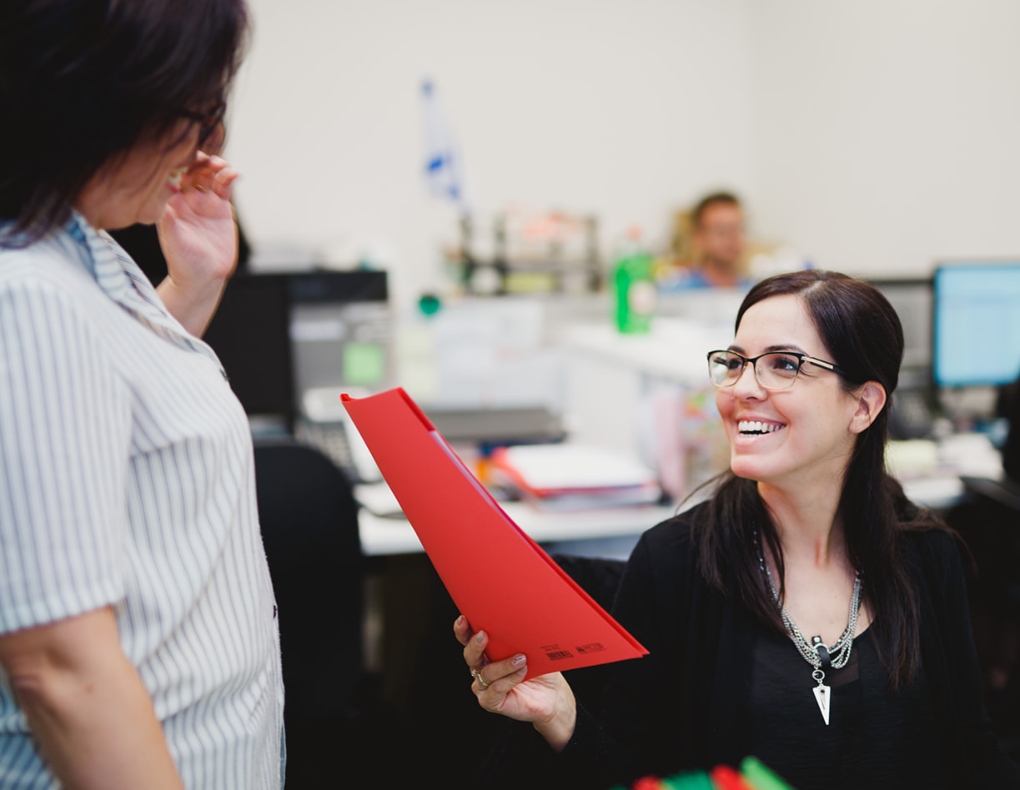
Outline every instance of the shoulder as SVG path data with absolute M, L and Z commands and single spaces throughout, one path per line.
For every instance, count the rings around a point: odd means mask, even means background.
M 643 533 L 631 556 L 628 566 L 630 571 L 648 575 L 651 578 L 659 577 L 665 579 L 689 578 L 697 564 L 697 542 L 695 538 L 695 524 L 700 505 L 690 510 L 679 514 L 656 525 Z
M 660 523 L 649 529 L 642 535 L 641 542 L 645 543 L 651 551 L 657 550 L 673 552 L 679 551 L 688 552 L 693 549 L 695 520 L 703 505 L 698 505 L 691 509 L 678 514 Z
M 946 562 L 959 559 L 962 543 L 957 534 L 949 528 L 937 526 L 932 526 L 927 528 L 905 529 L 902 533 L 902 541 L 909 553 L 925 564 Z
M 107 297 L 77 253 L 70 239 L 54 235 L 22 249 L 0 249 L 0 333 L 7 354 L 19 347 L 26 349 L 25 361 L 49 359 L 60 365 L 74 356 L 80 356 L 86 346 L 100 356 L 92 358 L 113 365 L 116 355 L 109 342 L 110 330 L 120 318 L 117 306 Z
M 902 533 L 901 542 L 904 551 L 903 558 L 906 565 L 920 581 L 926 585 L 937 598 L 946 594 L 947 590 L 963 580 L 964 574 L 964 558 L 967 554 L 967 549 L 957 534 L 949 528 L 934 526 L 928 528 L 908 529 Z
M 98 292 L 98 286 L 75 252 L 74 243 L 66 233 L 58 232 L 23 248 L 0 248 L 0 294 L 33 289 L 39 293 L 76 300 L 85 292 Z

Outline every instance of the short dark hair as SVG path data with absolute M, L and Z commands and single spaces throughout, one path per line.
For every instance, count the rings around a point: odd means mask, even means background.
M 691 227 L 695 229 L 700 228 L 703 218 L 703 216 L 707 209 L 714 205 L 729 205 L 737 207 L 741 207 L 740 201 L 733 193 L 722 191 L 712 193 L 702 198 L 691 211 Z
M 184 113 L 206 111 L 224 100 L 240 62 L 249 26 L 245 0 L 5 0 L 0 6 L 0 191 L 0 219 L 11 221 L 0 235 L 0 244 L 26 244 L 66 222 L 75 199 L 94 175 L 145 139 L 158 139 L 176 127 Z
M 806 270 L 775 275 L 756 284 L 747 294 L 737 313 L 736 329 L 750 307 L 773 296 L 794 295 L 802 300 L 833 362 L 842 369 L 841 386 L 849 393 L 868 380 L 882 384 L 888 400 L 871 425 L 858 436 L 844 481 L 838 508 L 844 524 L 848 558 L 864 579 L 863 595 L 872 614 L 878 652 L 892 674 L 893 688 L 913 678 L 919 667 L 919 596 L 907 571 L 903 533 L 924 528 L 945 528 L 944 524 L 908 502 L 900 485 L 885 470 L 884 454 L 888 431 L 888 416 L 897 383 L 904 345 L 902 326 L 895 310 L 883 294 L 872 285 L 837 272 Z M 708 580 L 720 584 L 722 567 L 736 567 L 739 592 L 753 612 L 782 631 L 779 614 L 761 576 L 752 530 L 757 530 L 761 541 L 773 552 L 782 578 L 783 558 L 777 532 L 753 482 L 737 478 L 729 471 L 719 478 L 716 497 L 710 502 L 701 536 L 700 564 Z

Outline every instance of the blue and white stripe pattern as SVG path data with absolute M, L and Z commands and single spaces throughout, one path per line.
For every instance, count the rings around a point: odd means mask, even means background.
M 277 790 L 281 787 L 282 688 L 275 604 L 258 525 L 251 438 L 247 419 L 210 348 L 187 333 L 166 311 L 142 272 L 106 234 L 97 233 L 77 214 L 67 228 L 23 250 L 0 250 L 0 634 L 47 623 L 109 605 L 115 608 L 123 648 L 148 688 L 182 779 L 189 790 Z M 26 722 L 0 669 L 0 788 L 55 788 L 60 786 L 35 749 Z

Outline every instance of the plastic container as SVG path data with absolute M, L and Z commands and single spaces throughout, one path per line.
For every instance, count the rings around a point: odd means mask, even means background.
M 628 233 L 627 241 L 621 248 L 613 264 L 611 281 L 615 326 L 621 333 L 630 334 L 648 333 L 657 305 L 657 294 L 654 275 L 653 256 L 642 244 L 640 228 L 634 227 Z

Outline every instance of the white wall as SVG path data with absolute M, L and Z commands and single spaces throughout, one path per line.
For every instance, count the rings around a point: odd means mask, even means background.
M 454 210 L 425 192 L 419 84 L 432 77 L 462 145 L 474 206 L 484 215 L 515 203 L 599 214 L 607 241 L 632 221 L 645 225 L 653 239 L 665 239 L 672 213 L 711 187 L 731 187 L 748 197 L 754 235 L 791 243 L 822 266 L 864 273 L 925 274 L 936 257 L 1020 255 L 1020 46 L 1020 4 L 1012 0 L 383 0 L 363 4 L 346 0 L 250 0 L 255 22 L 253 45 L 234 98 L 228 154 L 246 175 L 236 191 L 240 215 L 257 248 L 287 243 L 315 249 L 344 237 L 356 247 L 372 244 L 393 262 L 397 299 L 407 300 L 437 282 L 440 244 L 456 237 Z
M 760 225 L 779 238 L 791 239 L 821 266 L 870 274 L 927 274 L 936 259 L 957 256 L 1020 256 L 1020 94 L 1020 4 L 1012 0 L 858 0 L 847 2 L 800 0 L 765 0 L 747 6 L 753 29 L 754 165 L 754 203 Z
M 672 215 L 706 189 L 724 187 L 750 192 L 752 142 L 751 49 L 747 0 L 377 0 L 367 3 L 344 0 L 250 0 L 255 24 L 253 44 L 233 98 L 228 155 L 245 175 L 236 190 L 240 217 L 257 248 L 285 243 L 317 248 L 343 236 L 356 245 L 369 242 L 394 257 L 394 285 L 401 300 L 436 282 L 440 244 L 457 238 L 455 209 L 425 192 L 420 82 L 431 76 L 461 144 L 474 208 L 488 215 L 513 203 L 599 215 L 607 242 L 630 223 L 640 223 L 656 241 L 667 237 Z

